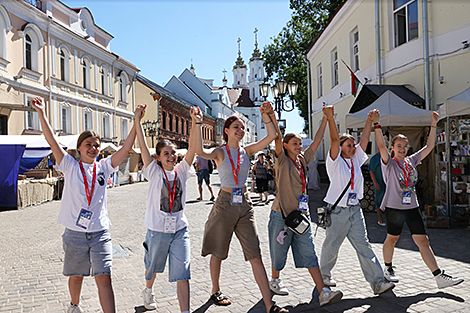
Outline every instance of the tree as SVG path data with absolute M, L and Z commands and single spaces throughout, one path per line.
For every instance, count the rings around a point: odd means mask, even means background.
M 304 131 L 308 130 L 308 93 L 307 66 L 303 58 L 321 32 L 326 26 L 329 20 L 345 0 L 290 0 L 290 9 L 293 11 L 291 19 L 275 38 L 271 37 L 274 42 L 266 46 L 263 51 L 264 65 L 267 77 L 271 81 L 278 79 L 283 79 L 288 82 L 293 81 L 297 82 L 299 86 L 296 96 L 293 98 L 300 113 L 304 120 Z

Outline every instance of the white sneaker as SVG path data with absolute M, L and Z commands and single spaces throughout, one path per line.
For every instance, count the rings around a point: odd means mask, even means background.
M 325 289 L 321 291 L 319 298 L 320 307 L 328 304 L 332 304 L 338 302 L 343 297 L 343 293 L 340 291 L 334 291 L 325 288 Z
M 274 293 L 278 295 L 288 295 L 289 293 L 288 289 L 285 286 L 280 278 L 276 278 L 274 279 L 273 279 L 269 282 L 270 290 Z
M 395 286 L 395 284 L 391 282 L 387 282 L 385 281 L 381 283 L 380 283 L 378 287 L 376 292 L 373 293 L 376 295 L 378 295 L 390 290 L 392 290 Z
M 453 278 L 453 277 L 446 274 L 445 274 L 443 270 L 442 273 L 436 276 L 435 277 L 439 289 L 441 289 L 447 287 L 458 285 L 464 281 L 464 279 L 460 278 Z
M 323 279 L 323 283 L 324 281 L 325 286 L 330 287 L 336 287 L 336 282 L 333 278 L 329 277 L 325 277 L 324 275 Z
M 394 269 L 396 267 L 391 266 L 387 266 L 384 272 L 384 276 L 387 281 L 391 282 L 398 283 L 399 281 L 398 277 L 395 276 Z
M 148 290 L 146 287 L 142 292 L 142 297 L 144 301 L 144 307 L 148 310 L 152 310 L 156 309 L 156 304 L 153 292 Z
M 67 311 L 67 313 L 84 313 L 84 312 L 80 306 L 80 304 L 76 305 L 71 305 L 73 304 L 69 303 Z

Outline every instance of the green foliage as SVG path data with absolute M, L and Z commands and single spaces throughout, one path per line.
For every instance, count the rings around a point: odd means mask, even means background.
M 304 118 L 304 131 L 308 130 L 308 95 L 307 65 L 304 60 L 305 55 L 327 23 L 329 19 L 336 11 L 345 0 L 290 0 L 290 8 L 293 12 L 290 20 L 280 32 L 277 37 L 271 37 L 272 43 L 264 47 L 263 54 L 265 68 L 267 77 L 272 83 L 277 79 L 282 78 L 288 82 L 293 81 L 297 82 L 299 85 L 298 91 L 294 99 L 302 117 Z

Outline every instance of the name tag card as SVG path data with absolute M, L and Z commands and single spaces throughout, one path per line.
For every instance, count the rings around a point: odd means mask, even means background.
M 171 216 L 171 215 L 165 217 L 164 232 L 165 233 L 175 233 L 176 231 L 176 216 Z
M 348 206 L 352 206 L 356 205 L 357 201 L 357 193 L 349 193 L 348 196 L 347 204 Z
M 232 188 L 232 192 L 231 203 L 233 205 L 241 205 L 243 202 L 243 192 L 241 188 Z
M 82 208 L 80 212 L 77 220 L 76 223 L 77 226 L 83 228 L 83 229 L 87 229 L 91 221 L 91 220 L 93 213 L 83 208 Z
M 299 210 L 303 212 L 308 215 L 309 214 L 308 199 L 308 195 L 299 195 L 298 202 L 298 210 Z
M 411 203 L 411 191 L 403 191 L 402 194 L 402 205 L 410 205 Z

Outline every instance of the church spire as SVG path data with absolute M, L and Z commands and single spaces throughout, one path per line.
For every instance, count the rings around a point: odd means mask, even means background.
M 245 65 L 242 57 L 241 56 L 240 42 L 241 42 L 240 36 L 237 41 L 238 43 L 238 57 L 234 66 L 234 70 L 236 68 L 246 68 L 246 65 Z
M 195 76 L 196 76 L 195 69 L 193 63 L 193 59 L 191 59 L 191 63 L 190 72 Z
M 256 27 L 254 31 L 255 37 L 255 48 L 253 52 L 252 57 L 251 56 L 250 61 L 257 60 L 261 60 L 262 58 L 261 54 L 258 48 L 257 35 L 258 30 Z

